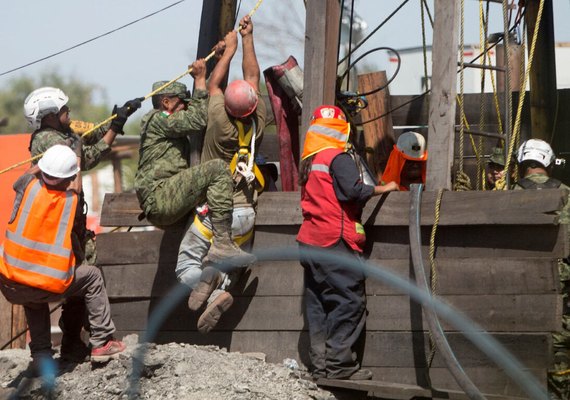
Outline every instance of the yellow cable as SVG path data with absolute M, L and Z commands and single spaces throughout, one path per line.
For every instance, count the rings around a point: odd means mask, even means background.
M 438 276 L 437 267 L 435 259 L 435 242 L 437 230 L 440 218 L 440 212 L 443 193 L 445 189 L 439 189 L 436 200 L 434 214 L 434 223 L 432 227 L 430 238 L 429 258 L 430 262 L 430 286 L 432 297 L 437 296 Z M 431 331 L 428 332 L 430 341 L 430 352 L 427 364 L 430 368 L 436 352 L 436 348 Z
M 526 84 L 531 71 L 538 34 L 544 6 L 544 0 L 540 0 L 536 23 L 528 58 L 528 63 L 521 86 L 522 90 L 520 92 L 519 100 L 515 122 L 513 129 L 513 133 L 509 145 L 509 150 L 507 153 L 507 158 L 505 161 L 506 170 L 508 171 L 508 167 L 510 164 L 514 151 L 514 147 L 520 133 L 521 119 L 523 106 L 526 93 Z M 504 191 L 509 189 L 505 183 L 500 183 Z M 504 175 L 498 182 L 502 180 L 506 181 L 506 177 Z
M 145 96 L 144 95 L 144 100 L 146 100 L 165 88 L 171 84 L 177 81 L 186 75 L 192 72 L 192 66 L 186 71 L 170 81 L 161 86 Z M 99 128 L 108 123 L 117 117 L 117 114 L 113 114 L 108 118 L 92 127 L 81 135 L 81 137 L 86 137 Z M 18 163 L 11 166 L 5 169 L 0 171 L 0 175 L 4 173 L 42 157 L 44 153 L 41 153 L 31 158 Z M 252 10 L 247 14 L 249 17 L 253 16 L 263 1 L 264 0 L 258 0 L 256 4 Z M 206 62 L 211 59 L 215 55 L 215 51 L 212 51 L 205 59 Z M 241 25 L 235 30 L 239 32 L 243 28 Z

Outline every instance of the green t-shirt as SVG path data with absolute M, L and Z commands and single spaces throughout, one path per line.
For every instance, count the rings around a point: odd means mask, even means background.
M 201 160 L 203 162 L 215 159 L 221 159 L 230 163 L 235 153 L 239 150 L 238 137 L 238 130 L 233 119 L 226 113 L 223 94 L 211 96 L 208 108 L 208 125 L 206 131 L 202 153 Z M 257 199 L 257 195 L 253 184 L 248 184 L 242 178 L 234 193 L 234 207 L 255 207 Z M 256 109 L 252 116 L 256 121 L 256 129 L 255 146 L 257 152 L 262 141 L 266 120 L 266 106 L 258 92 L 259 101 Z M 250 128 L 246 124 L 246 129 Z

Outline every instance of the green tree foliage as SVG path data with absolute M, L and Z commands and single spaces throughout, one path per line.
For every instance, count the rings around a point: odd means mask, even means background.
M 55 70 L 50 70 L 35 78 L 25 76 L 12 79 L 0 92 L 0 120 L 7 117 L 8 123 L 0 127 L 0 133 L 8 134 L 30 132 L 31 130 L 26 121 L 23 114 L 23 104 L 27 95 L 35 89 L 44 86 L 50 86 L 62 89 L 69 98 L 69 105 L 72 119 L 98 123 L 111 116 L 112 106 L 106 103 L 106 94 L 104 89 L 98 85 L 85 82 L 75 77 L 64 77 Z M 136 133 L 137 124 L 135 115 L 126 126 L 127 133 Z M 101 99 L 96 102 L 96 98 Z

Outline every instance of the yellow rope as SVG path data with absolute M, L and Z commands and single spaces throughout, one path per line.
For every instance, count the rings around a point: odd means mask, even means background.
M 483 50 L 483 56 L 480 63 L 482 66 L 486 66 L 488 55 L 486 50 L 487 46 L 487 25 L 484 12 L 483 3 L 479 1 L 479 13 L 480 33 L 479 37 L 480 43 L 480 49 Z M 485 121 L 486 121 L 485 116 L 487 110 L 487 106 L 484 95 L 485 91 L 486 76 L 487 72 L 484 68 L 481 68 L 480 73 L 480 110 L 479 127 L 480 131 L 484 131 Z M 485 177 L 482 157 L 478 155 L 483 153 L 483 138 L 479 136 L 477 147 L 477 164 L 476 168 L 477 172 L 476 189 L 485 189 Z M 472 141 L 472 146 L 475 147 L 473 140 Z
M 186 71 L 175 78 L 171 80 L 166 83 L 145 96 L 144 95 L 144 100 L 146 100 L 173 83 L 181 79 L 186 75 L 191 73 L 194 68 L 190 67 Z M 82 134 L 81 137 L 86 137 L 104 125 L 108 123 L 117 117 L 117 114 L 113 114 L 108 118 L 101 122 L 95 125 L 91 128 Z M 31 158 L 18 163 L 11 166 L 0 171 L 0 175 L 18 167 L 36 160 L 42 157 L 44 153 L 41 153 Z M 252 10 L 247 14 L 250 17 L 252 17 L 260 6 L 263 0 L 258 0 L 256 4 Z M 215 54 L 215 51 L 212 51 L 207 57 L 206 55 L 205 61 L 209 61 Z M 241 25 L 235 30 L 239 32 L 243 28 Z
M 551 372 L 552 375 L 559 376 L 570 375 L 570 369 L 566 369 L 566 370 L 557 371 L 555 372 Z
M 513 133 L 510 141 L 505 164 L 508 170 L 514 151 L 515 144 L 519 137 L 521 124 L 522 110 L 526 93 L 526 86 L 531 69 L 539 31 L 539 28 L 542 16 L 544 5 L 544 0 L 540 0 L 536 23 L 528 58 L 528 62 L 521 87 L 515 122 L 513 129 Z M 502 190 L 508 190 L 506 183 L 506 176 L 504 176 L 499 180 Z
M 440 217 L 440 211 L 442 198 L 444 189 L 439 189 L 436 200 L 434 215 L 434 223 L 432 227 L 430 238 L 429 258 L 430 262 L 430 285 L 432 298 L 437 295 L 438 277 L 437 267 L 435 259 L 435 240 Z M 432 362 L 435 355 L 436 349 L 435 343 L 431 331 L 429 331 L 430 349 L 427 366 L 431 367 Z
M 464 62 L 464 36 L 465 24 L 464 17 L 465 5 L 464 0 L 461 0 L 460 11 L 460 72 L 460 91 L 459 96 L 461 100 L 460 103 L 460 126 L 459 149 L 459 173 L 462 173 L 464 169 L 464 132 L 465 126 L 463 121 L 464 121 L 465 110 L 464 105 L 464 73 L 465 69 Z

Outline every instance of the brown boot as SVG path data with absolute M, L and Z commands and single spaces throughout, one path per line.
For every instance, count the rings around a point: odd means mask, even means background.
M 233 303 L 233 299 L 232 295 L 228 292 L 222 292 L 217 298 L 210 303 L 204 312 L 198 320 L 197 325 L 198 331 L 203 334 L 210 332 L 217 324 L 222 314 L 230 308 Z
M 209 262 L 216 263 L 226 260 L 232 259 L 232 262 L 237 265 L 248 265 L 253 264 L 256 260 L 255 256 L 240 249 L 240 248 L 233 240 L 231 236 L 231 213 L 225 218 L 217 220 L 213 218 L 211 219 L 214 236 L 213 242 L 207 257 Z
M 190 310 L 197 311 L 201 307 L 211 294 L 222 282 L 222 274 L 216 269 L 210 266 L 203 268 L 200 280 L 195 289 L 192 290 L 188 302 L 188 306 Z

